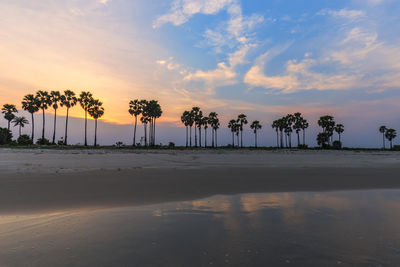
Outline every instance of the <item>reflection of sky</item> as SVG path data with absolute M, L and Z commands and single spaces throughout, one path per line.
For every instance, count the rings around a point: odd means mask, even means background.
M 125 265 L 152 266 L 159 265 L 186 266 L 214 264 L 218 266 L 229 263 L 235 266 L 269 264 L 273 266 L 280 266 L 288 264 L 307 266 L 335 266 L 339 264 L 346 266 L 397 266 L 400 261 L 400 229 L 398 225 L 400 218 L 400 192 L 395 190 L 378 190 L 376 191 L 363 191 L 320 193 L 292 193 L 252 194 L 229 196 L 217 196 L 201 200 L 119 209 L 70 211 L 48 214 L 0 217 L 0 258 L 5 265 L 25 265 L 33 262 L 40 266 L 97 265 Z
M 280 116 L 297 111 L 305 113 L 315 128 L 316 117 L 330 113 L 346 126 L 347 141 L 356 145 L 379 146 L 377 128 L 382 124 L 396 128 L 400 80 L 399 16 L 400 6 L 399 1 L 383 0 L 320 0 L 250 1 L 228 0 L 134 0 L 91 0 L 59 1 L 1 0 L 0 7 L 2 11 L 0 43 L 0 105 L 9 102 L 18 104 L 24 94 L 40 89 L 59 89 L 89 90 L 104 101 L 106 112 L 104 118 L 107 122 L 127 124 L 133 122 L 127 111 L 127 102 L 133 98 L 157 98 L 163 106 L 164 131 L 178 123 L 183 110 L 197 104 L 207 112 L 215 111 L 222 116 L 223 124 L 240 112 L 246 112 L 251 120 L 258 119 L 265 125 Z M 117 133 L 123 131 L 120 140 L 129 140 L 131 131 L 126 128 L 110 130 L 113 124 L 102 127 L 102 142 L 107 143 Z M 83 112 L 79 107 L 71 110 L 72 116 L 82 118 Z M 170 141 L 179 141 L 178 132 L 168 131 Z M 260 137 L 260 143 L 273 144 L 273 138 L 266 140 Z M 267 134 L 274 135 L 269 126 L 263 128 Z M 81 136 L 72 131 L 71 140 Z M 72 121 L 71 128 L 80 127 Z M 64 115 L 66 110 L 60 109 L 59 114 Z

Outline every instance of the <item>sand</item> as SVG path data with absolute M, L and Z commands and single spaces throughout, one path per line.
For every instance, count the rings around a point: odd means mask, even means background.
M 192 200 L 220 194 L 256 193 L 261 192 L 327 191 L 340 190 L 400 188 L 400 153 L 392 152 L 322 151 L 292 151 L 286 150 L 266 151 L 238 150 L 234 151 L 224 150 L 190 150 L 186 151 L 170 150 L 166 151 L 124 150 L 35 150 L 0 149 L 0 214 L 10 214 L 47 212 L 70 209 L 117 207 L 160 203 L 174 201 Z

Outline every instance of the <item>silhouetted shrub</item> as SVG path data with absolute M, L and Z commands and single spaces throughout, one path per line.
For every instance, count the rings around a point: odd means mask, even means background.
M 120 148 L 124 146 L 124 143 L 120 141 L 118 142 L 116 142 L 115 146 L 118 148 Z
M 11 143 L 12 137 L 11 131 L 7 130 L 9 129 L 4 128 L 0 128 L 0 145 L 4 145 L 9 144 Z
M 20 136 L 19 137 L 17 140 L 18 145 L 32 145 L 33 143 L 32 139 L 28 136 L 28 135 L 24 134 Z
M 175 143 L 173 142 L 169 142 L 168 147 L 170 148 L 174 148 L 175 147 Z
M 342 143 L 340 141 L 336 140 L 337 141 L 334 141 L 332 145 L 334 149 L 340 149 L 338 150 L 342 149 Z
M 394 145 L 393 148 L 393 150 L 398 151 L 400 151 L 400 145 Z
M 300 149 L 307 149 L 308 147 L 308 145 L 304 145 L 302 144 L 297 147 Z
M 44 138 L 45 139 L 39 138 L 36 143 L 36 144 L 41 145 L 51 145 L 50 141 L 48 139 Z

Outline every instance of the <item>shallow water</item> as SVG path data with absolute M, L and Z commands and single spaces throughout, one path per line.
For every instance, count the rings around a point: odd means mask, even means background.
M 211 266 L 400 266 L 400 190 L 374 190 L 321 193 L 290 193 L 252 194 L 229 196 L 217 196 L 201 200 L 137 207 L 113 209 L 64 211 L 56 213 L 19 216 L 0 216 L 0 266 Z

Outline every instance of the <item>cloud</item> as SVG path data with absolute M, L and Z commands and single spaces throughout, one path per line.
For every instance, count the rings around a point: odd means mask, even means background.
M 193 16 L 197 14 L 205 14 L 209 15 L 217 13 L 233 2 L 235 0 L 175 0 L 172 5 L 169 13 L 159 16 L 153 24 L 153 28 L 158 28 L 167 23 L 171 23 L 176 26 L 181 25 L 185 23 Z
M 343 18 L 349 20 L 356 20 L 362 18 L 366 16 L 365 12 L 362 10 L 343 9 L 337 10 L 327 9 L 323 9 L 316 14 L 321 16 L 328 15 L 338 18 Z

